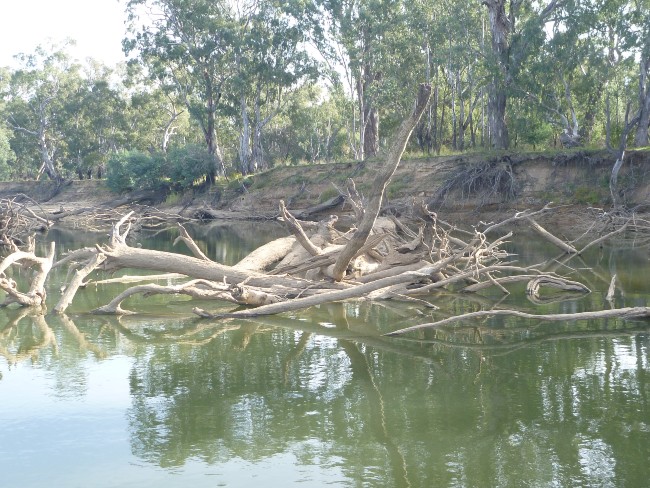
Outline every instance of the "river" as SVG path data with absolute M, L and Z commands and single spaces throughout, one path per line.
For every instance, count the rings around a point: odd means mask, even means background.
M 650 324 L 646 321 L 595 320 L 569 323 L 555 323 L 496 317 L 399 338 L 382 337 L 382 333 L 461 312 L 498 307 L 545 313 L 596 310 L 609 307 L 604 298 L 612 273 L 620 277 L 615 306 L 648 306 L 650 268 L 647 248 L 632 248 L 629 240 L 570 261 L 571 276 L 588 284 L 593 293 L 532 304 L 518 285 L 504 298 L 497 289 L 480 295 L 463 296 L 446 291 L 431 297 L 439 312 L 402 302 L 329 304 L 294 314 L 251 321 L 216 323 L 196 319 L 189 310 L 196 305 L 211 310 L 233 306 L 172 296 L 132 297 L 123 306 L 142 313 L 118 318 L 88 314 L 126 288 L 123 284 L 91 285 L 80 291 L 66 316 L 38 315 L 23 309 L 0 309 L 0 486 L 55 487 L 396 487 L 647 486 L 650 475 Z M 240 223 L 234 227 L 204 226 L 192 232 L 211 258 L 232 265 L 260 243 L 282 233 L 279 227 Z M 82 235 L 73 231 L 50 231 L 45 240 L 56 240 L 58 252 L 106 239 L 106 235 Z M 540 261 L 558 253 L 532 239 L 511 249 L 524 264 Z M 136 242 L 146 248 L 170 249 L 174 234 L 167 232 L 136 235 Z M 48 294 L 53 304 L 65 277 L 64 269 L 51 275 Z M 20 282 L 26 270 L 13 277 Z

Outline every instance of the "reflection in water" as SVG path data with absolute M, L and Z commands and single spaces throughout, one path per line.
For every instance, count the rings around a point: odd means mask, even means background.
M 45 475 L 52 486 L 133 484 L 147 486 L 229 486 L 321 486 L 328 483 L 349 486 L 643 486 L 650 477 L 650 385 L 650 335 L 646 322 L 594 321 L 560 324 L 497 317 L 423 333 L 409 339 L 382 338 L 381 333 L 447 314 L 469 312 L 494 303 L 491 296 L 464 297 L 445 291 L 435 299 L 441 311 L 419 309 L 427 318 L 414 313 L 411 304 L 333 304 L 283 317 L 211 323 L 191 317 L 189 313 L 167 314 L 187 310 L 186 303 L 163 301 L 147 305 L 156 315 L 97 317 L 78 311 L 68 316 L 42 315 L 25 310 L 0 310 L 0 419 L 0 477 L 3 485 L 42 486 Z M 635 277 L 624 257 L 607 253 L 590 271 L 597 290 L 605 289 L 612 258 L 622 282 L 618 306 L 645 305 L 648 285 Z M 515 288 L 500 306 L 547 312 L 574 312 L 603 307 L 603 293 L 596 291 L 586 297 L 532 306 Z M 89 303 L 105 301 L 116 292 L 115 286 L 87 290 Z M 122 482 L 111 482 L 107 473 L 122 473 Z M 16 468 L 39 458 L 27 471 Z M 51 430 L 64 424 L 64 432 Z
M 52 372 L 60 401 L 84 394 L 86 361 L 102 361 L 127 352 L 133 359 L 128 378 L 131 405 L 125 410 L 132 452 L 135 458 L 173 471 L 199 461 L 206 466 L 217 466 L 238 458 L 254 465 L 287 453 L 294 454 L 285 470 L 295 464 L 306 468 L 301 479 L 310 483 L 310 465 L 339 473 L 337 480 L 374 486 L 519 486 L 525 484 L 570 486 L 641 486 L 649 474 L 650 434 L 648 395 L 650 340 L 648 334 L 540 342 L 535 346 L 503 352 L 417 343 L 418 354 L 409 354 L 413 341 L 385 349 L 345 338 L 364 326 L 357 317 L 372 317 L 385 311 L 366 306 L 329 305 L 314 315 L 332 325 L 328 336 L 296 329 L 271 327 L 266 323 L 231 323 L 219 334 L 205 330 L 206 340 L 180 345 L 154 333 L 158 324 L 131 317 L 120 320 L 102 317 L 102 322 L 78 326 L 72 318 L 24 314 L 1 332 L 2 351 L 9 351 L 12 365 L 20 358 Z M 18 353 L 30 351 L 29 358 Z

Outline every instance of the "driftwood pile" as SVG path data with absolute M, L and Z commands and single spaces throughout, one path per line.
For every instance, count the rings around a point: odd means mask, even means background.
M 131 295 L 181 294 L 200 299 L 215 299 L 249 307 L 234 312 L 215 314 L 196 308 L 194 313 L 208 319 L 249 318 L 298 310 L 324 303 L 347 300 L 408 300 L 424 307 L 435 307 L 435 290 L 454 288 L 457 292 L 474 293 L 493 287 L 507 293 L 506 285 L 516 282 L 525 282 L 529 299 L 542 301 L 541 290 L 546 287 L 573 294 L 590 293 L 589 287 L 548 270 L 555 261 L 524 267 L 517 265 L 503 247 L 512 237 L 512 232 L 499 232 L 503 228 L 516 222 L 525 223 L 553 243 L 556 239 L 535 222 L 534 216 L 553 210 L 547 207 L 537 211 L 521 212 L 497 224 L 483 225 L 472 231 L 463 230 L 443 221 L 423 206 L 415 207 L 407 223 L 395 217 L 378 217 L 365 244 L 354 254 L 341 281 L 334 278 L 335 265 L 355 231 L 337 231 L 335 217 L 317 223 L 297 221 L 281 203 L 280 207 L 284 222 L 293 235 L 275 240 L 257 249 L 234 266 L 226 266 L 209 260 L 182 226 L 177 242 L 184 242 L 195 256 L 131 247 L 126 241 L 130 226 L 130 213 L 114 224 L 108 245 L 74 251 L 54 262 L 54 244 L 50 245 L 46 256 L 35 256 L 33 238 L 24 251 L 17 248 L 0 262 L 0 287 L 6 294 L 3 306 L 13 303 L 29 307 L 43 307 L 46 303 L 45 281 L 51 269 L 66 266 L 71 269 L 63 295 L 53 308 L 54 313 L 64 313 L 80 287 L 86 286 L 89 275 L 96 269 L 111 270 L 131 268 L 164 272 L 166 279 L 173 275 L 183 281 L 175 285 L 135 284 L 92 313 L 125 314 L 135 313 L 122 308 L 121 303 Z M 516 315 L 553 320 L 566 320 L 615 316 L 630 318 L 648 316 L 647 308 L 633 308 L 569 315 L 535 316 L 507 310 L 493 310 L 455 317 L 394 332 L 396 334 L 424 328 L 438 327 L 460 319 L 489 315 Z M 34 267 L 33 279 L 27 291 L 18 290 L 15 282 L 3 274 L 9 267 L 18 264 Z M 580 250 L 566 251 L 567 242 L 559 246 L 567 261 L 592 246 L 599 239 L 590 242 Z M 159 279 L 160 274 L 142 277 L 131 277 L 131 281 Z
M 336 216 L 317 222 L 300 221 L 280 202 L 279 213 L 290 235 L 262 246 L 234 266 L 226 266 L 212 261 L 202 252 L 182 225 L 179 239 L 192 250 L 193 256 L 134 247 L 127 244 L 127 236 L 133 222 L 132 213 L 126 214 L 113 225 L 108 244 L 74 251 L 54 262 L 55 251 L 53 242 L 46 256 L 35 256 L 33 238 L 23 251 L 10 239 L 11 252 L 0 264 L 0 288 L 6 295 L 3 306 L 13 303 L 29 307 L 46 306 L 45 283 L 51 268 L 70 266 L 64 293 L 52 311 L 61 315 L 72 302 L 78 289 L 86 285 L 89 274 L 98 269 L 111 270 L 126 268 L 156 271 L 185 279 L 177 285 L 142 284 L 133 286 L 93 312 L 107 314 L 133 314 L 122 307 L 122 301 L 135 294 L 181 294 L 200 299 L 221 300 L 248 307 L 227 313 L 212 313 L 195 307 L 194 313 L 207 319 L 249 318 L 294 311 L 329 302 L 349 300 L 408 300 L 424 307 L 435 307 L 435 290 L 452 287 L 456 291 L 474 293 L 491 286 L 507 294 L 506 284 L 526 281 L 529 297 L 541 300 L 540 289 L 547 287 L 570 293 L 590 293 L 589 287 L 550 270 L 548 263 L 524 267 L 517 264 L 503 247 L 513 235 L 503 230 L 524 223 L 542 237 L 557 245 L 569 258 L 626 229 L 626 222 L 579 249 L 545 230 L 534 218 L 552 209 L 548 206 L 536 211 L 522 211 L 499 223 L 481 224 L 468 232 L 442 220 L 423 203 L 414 202 L 408 216 L 379 216 L 384 191 L 399 162 L 409 137 L 428 102 L 431 87 L 422 85 L 413 112 L 402 124 L 382 167 L 377 173 L 368 200 L 363 200 L 350 180 L 344 197 L 355 216 L 356 225 L 351 229 L 338 229 Z M 21 291 L 4 272 L 13 265 L 26 265 L 36 269 L 28 290 Z M 606 316 L 637 317 L 650 315 L 650 308 L 636 308 L 594 312 L 590 318 L 604 312 Z M 425 327 L 437 327 L 442 323 L 430 323 L 392 333 L 397 334 Z M 554 316 L 549 320 L 567 320 L 583 318 L 577 315 Z M 493 310 L 483 314 L 518 314 L 514 311 Z

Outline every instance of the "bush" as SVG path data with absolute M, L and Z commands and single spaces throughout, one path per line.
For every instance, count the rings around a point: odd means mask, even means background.
M 119 153 L 110 158 L 107 165 L 107 185 L 114 192 L 120 192 L 144 189 L 156 189 L 161 187 L 164 183 L 164 172 L 165 160 L 163 156 L 158 154 L 149 154 L 137 151 Z
M 214 167 L 215 163 L 215 158 L 208 153 L 206 149 L 200 146 L 192 145 L 181 148 L 175 149 L 169 152 L 167 156 L 169 175 L 174 185 L 175 189 L 180 190 L 189 188 L 198 183 L 203 181 Z

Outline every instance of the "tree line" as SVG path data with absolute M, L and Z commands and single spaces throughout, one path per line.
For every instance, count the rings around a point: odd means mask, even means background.
M 112 68 L 92 60 L 80 62 L 70 58 L 66 44 L 45 46 L 16 56 L 17 67 L 0 68 L 0 179 L 29 179 L 47 175 L 50 179 L 106 177 L 116 190 L 164 184 L 186 187 L 233 173 L 250 174 L 277 165 L 375 158 L 411 107 L 415 87 L 423 81 L 432 86 L 432 100 L 408 145 L 410 153 L 433 154 L 491 149 L 533 150 L 561 146 L 647 146 L 650 121 L 650 0 L 470 0 L 290 0 L 128 0 L 128 28 L 123 44 L 127 62 Z

